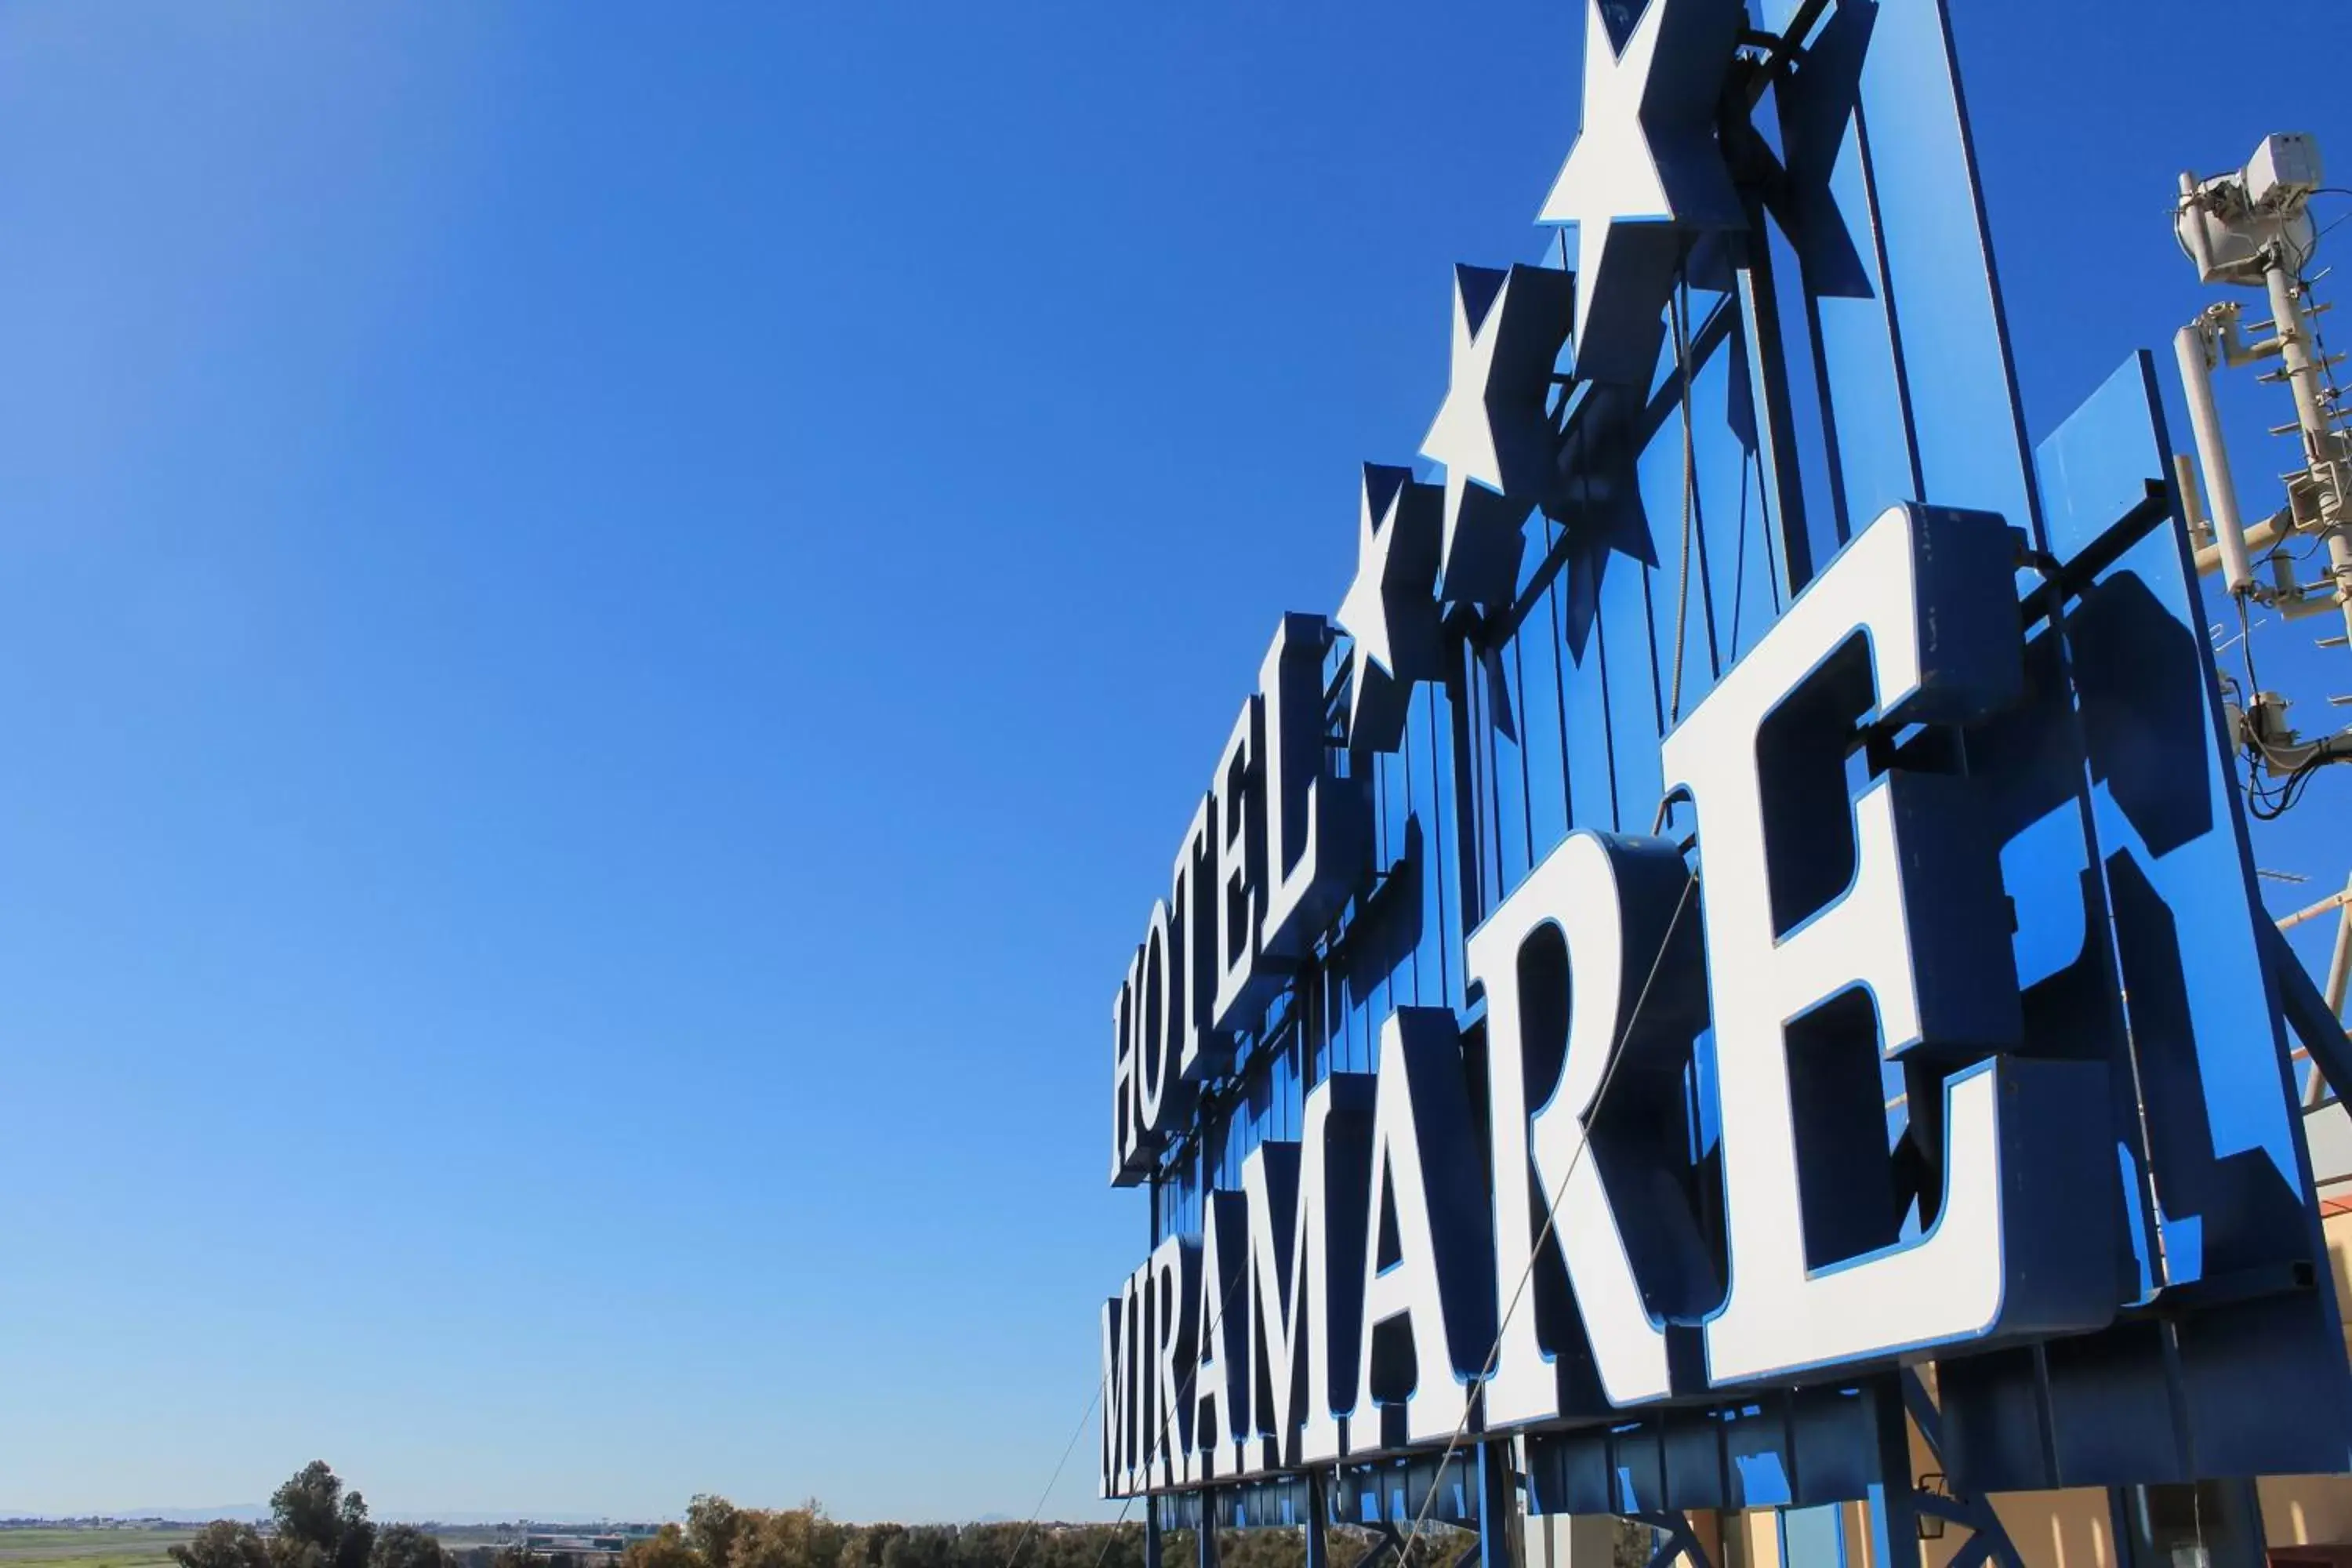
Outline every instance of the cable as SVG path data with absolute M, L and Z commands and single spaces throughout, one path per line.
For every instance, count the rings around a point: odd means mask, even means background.
M 1100 1404 L 1108 1378 L 1108 1372 L 1097 1383 L 1094 1394 L 1073 1432 L 1033 1512 L 1007 1561 L 1006 1568 L 1015 1568 L 1055 1486 L 1063 1474 L 1068 1460 L 1094 1412 Z
M 2250 768 L 2248 789 L 2250 812 L 2259 820 L 2273 822 L 2295 808 L 2307 792 L 2311 780 L 2320 769 L 2341 759 L 2320 754 L 2307 759 L 2292 769 L 2277 785 L 2257 789 L 2252 783 L 2254 769 Z M 2250 760 L 2259 765 L 2263 759 L 2254 747 L 2249 746 Z
M 1641 1016 L 1698 879 L 1695 870 L 1688 877 L 1625 1024 L 1621 1030 L 1586 1121 L 1599 1114 L 1623 1058 L 1623 1047 Z M 1589 1137 L 1578 1146 L 1548 1204 L 1544 1221 L 1499 1323 L 1496 1338 L 1477 1382 L 1483 1385 L 1492 1376 L 1509 1322 L 1524 1297 L 1538 1258 L 1556 1226 L 1559 1205 L 1565 1199 L 1567 1184 L 1573 1176 L 1591 1142 Z M 1473 1407 L 1475 1394 L 1465 1394 L 1465 1411 L 1437 1463 L 1440 1477 L 1465 1435 Z M 1419 1536 L 1441 1489 L 1433 1484 L 1399 1552 L 1401 1565 Z
M 1122 1500 L 1122 1506 L 1113 1521 L 1094 1568 L 1102 1568 L 1112 1547 L 1118 1539 L 1118 1531 L 1124 1524 L 1136 1499 L 1135 1494 L 1130 1494 Z M 1198 1363 L 1196 1356 L 1192 1368 L 1189 1371 L 1175 1401 L 1171 1401 L 1158 1436 L 1159 1441 L 1164 1442 L 1168 1434 L 1169 1426 L 1184 1398 L 1189 1397 L 1191 1390 L 1197 1377 Z M 1217 1316 L 1204 1332 L 1204 1336 L 1221 1323 L 1233 1298 L 1234 1291 L 1247 1279 L 1247 1274 L 1245 1270 L 1237 1275 L 1233 1284 L 1227 1288 L 1224 1299 L 1221 1301 Z M 1007 1562 L 1006 1568 L 1014 1568 L 1018 1553 L 1017 1546 L 1014 1558 Z M 1102 1388 L 1098 1383 L 1096 1398 L 1100 1399 Z
M 1015 1568 L 1052 1492 L 1086 1427 L 1087 1421 L 1103 1399 L 1108 1377 L 1107 1369 L 1104 1377 L 1098 1380 L 1094 1392 L 1031 1519 L 1006 1562 L 1005 1568 Z M 1171 1402 L 1153 1446 L 1154 1449 L 1166 1440 L 1170 1426 L 1197 1382 L 1199 1361 L 1197 1354 Z M 1248 1271 L 1244 1268 L 1228 1284 L 1215 1315 L 1200 1332 L 1203 1340 L 1213 1334 L 1229 1310 L 1235 1292 L 1248 1280 Z M 1100 1568 L 1136 1497 L 1131 1494 L 1124 1500 L 1095 1568 Z M 1149 1468 L 1149 1452 L 1144 1462 Z
M 2262 689 L 2255 669 L 2251 635 L 2252 627 L 2248 600 L 2244 595 L 2233 595 L 2240 628 L 2239 639 L 2247 677 L 2247 701 L 2250 705 L 2255 701 Z
M 1174 1398 L 1171 1400 L 1151 1450 L 1147 1450 L 1144 1462 L 1148 1470 L 1150 1461 L 1150 1454 L 1166 1441 L 1171 1425 L 1197 1381 L 1199 1360 L 1196 1354 Z M 1248 1280 L 1248 1269 L 1238 1270 L 1219 1304 L 1216 1315 L 1201 1331 L 1201 1339 L 1205 1340 L 1220 1326 L 1231 1305 L 1234 1293 Z M 1122 1506 L 1113 1523 L 1113 1533 L 1106 1539 L 1102 1553 L 1098 1556 L 1096 1568 L 1100 1568 L 1116 1539 L 1118 1527 L 1124 1523 L 1136 1497 L 1132 1493 L 1122 1500 Z M 1009 1560 L 1005 1568 L 1015 1568 L 1017 1547 L 1014 1560 Z M 1213 1521 L 1205 1521 L 1201 1528 L 1214 1528 Z M 1096 1397 L 1100 1399 L 1103 1386 L 1098 1383 Z

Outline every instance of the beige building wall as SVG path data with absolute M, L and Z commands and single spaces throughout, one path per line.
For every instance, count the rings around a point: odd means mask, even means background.
M 2352 1478 L 2338 1476 L 2263 1478 L 2258 1484 L 2265 1536 L 2271 1546 L 2352 1543 Z M 2352 1320 L 2352 1199 L 2323 1198 L 2324 1226 L 2329 1264 L 2341 1314 Z M 2346 1334 L 2347 1355 L 2352 1357 L 2352 1330 Z

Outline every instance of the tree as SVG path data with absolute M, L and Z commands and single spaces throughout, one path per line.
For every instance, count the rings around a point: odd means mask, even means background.
M 361 1493 L 344 1490 L 341 1481 L 323 1460 L 314 1460 L 277 1489 L 270 1500 L 277 1535 L 270 1550 L 281 1568 L 367 1568 L 376 1534 Z
M 723 1497 L 711 1494 L 696 1494 L 687 1510 L 687 1539 L 702 1558 L 706 1568 L 730 1568 L 731 1547 L 741 1527 L 742 1512 Z
M 629 1542 L 622 1555 L 619 1568 L 704 1568 L 705 1558 L 688 1542 L 685 1535 L 676 1524 L 664 1524 L 654 1537 Z
M 970 1568 L 1013 1568 L 1013 1558 L 1028 1531 L 1022 1525 L 1007 1522 L 968 1525 L 958 1533 L 959 1559 Z
M 450 1568 L 449 1561 L 437 1538 L 412 1525 L 394 1524 L 375 1533 L 369 1558 L 369 1568 Z
M 886 1542 L 881 1559 L 882 1568 L 954 1568 L 956 1558 L 956 1531 L 952 1526 L 916 1526 Z
M 268 1547 L 252 1525 L 220 1520 L 205 1525 L 190 1542 L 173 1545 L 168 1553 L 181 1568 L 272 1568 Z
M 343 1495 L 340 1517 L 340 1530 L 337 1548 L 331 1557 L 335 1568 L 369 1568 L 376 1534 L 375 1526 L 368 1520 L 366 1505 L 361 1494 L 354 1489 Z M 433 1542 L 435 1552 L 438 1552 L 437 1541 Z
M 826 1517 L 821 1505 L 813 1500 L 799 1509 L 782 1510 L 739 1510 L 737 1532 L 730 1549 L 728 1568 L 838 1568 L 845 1530 Z
M 275 1490 L 269 1501 L 278 1540 L 315 1546 L 331 1557 L 340 1539 L 342 1483 L 324 1460 L 314 1460 Z
M 867 1527 L 862 1533 L 863 1562 L 870 1568 L 879 1568 L 887 1562 L 893 1543 L 907 1533 L 906 1527 L 898 1523 L 883 1522 Z

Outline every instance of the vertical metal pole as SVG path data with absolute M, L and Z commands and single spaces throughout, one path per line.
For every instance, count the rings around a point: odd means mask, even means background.
M 1197 1501 L 1199 1521 L 1196 1528 L 1197 1568 L 1218 1568 L 1218 1525 L 1214 1505 L 1214 1493 L 1206 1488 L 1194 1494 Z
M 1328 1505 L 1322 1473 L 1315 1470 L 1307 1478 L 1308 1508 L 1305 1527 L 1306 1555 L 1304 1568 L 1328 1568 L 1328 1542 L 1326 1526 Z
M 1479 1568 L 1517 1568 L 1510 1540 L 1517 1499 L 1517 1485 L 1508 1440 L 1482 1442 L 1476 1445 L 1478 1500 Z
M 2325 994 L 2331 1015 L 2340 1019 L 2343 1014 L 2348 980 L 2352 982 L 2352 880 L 2347 880 L 2346 891 L 2347 903 L 2340 911 L 2338 926 Z
M 1871 1401 L 1874 1421 L 1874 1481 L 1868 1487 L 1867 1503 L 1871 1534 L 1872 1568 L 1919 1568 L 1921 1558 L 1911 1473 L 1907 1420 L 1898 1375 L 1887 1375 L 1873 1380 L 1864 1396 Z
M 2343 447 L 2320 393 L 2320 367 L 2312 349 L 2313 334 L 2305 321 L 2297 280 L 2289 273 L 2283 257 L 2273 251 L 2264 273 L 2273 316 L 2273 331 L 2286 380 L 2294 397 L 2306 463 L 2314 479 L 2321 485 L 2320 513 L 2328 525 L 2325 535 L 2337 601 L 2346 619 L 2347 636 L 2352 636 L 2352 530 L 2343 514 Z
M 2348 901 L 2339 911 L 2338 923 L 2324 995 L 2331 1017 L 2341 1021 L 2348 985 L 2352 984 L 2352 901 Z M 2315 1059 L 2305 1092 L 2304 1103 L 2306 1109 L 2315 1108 L 2325 1100 L 2331 1089 Z M 2347 881 L 2346 898 L 2352 900 L 2352 879 Z
M 1793 413 L 1781 352 L 1782 331 L 1769 247 L 1769 233 L 1760 202 L 1748 205 L 1749 244 L 1746 263 L 1737 272 L 1764 476 L 1780 536 L 1782 602 L 1811 581 L 1813 566 Z
M 1143 1568 L 1163 1568 L 1163 1543 L 1158 1500 L 1148 1493 L 1144 1499 L 1146 1504 L 1143 1552 Z M 1151 1251 L 1155 1253 L 1161 1238 L 1160 1228 L 1161 1183 L 1156 1173 L 1148 1183 L 1149 1205 L 1149 1236 Z
M 2192 551 L 2200 552 L 2218 546 L 2216 533 L 2207 510 L 2200 479 L 2192 458 L 2186 453 L 2176 453 L 2173 458 L 2175 488 L 2180 499 L 2183 517 L 2188 528 Z
M 2211 383 L 2213 370 L 2208 314 L 2181 328 L 2176 336 L 2176 358 L 2199 459 L 2206 479 L 2209 513 L 2228 592 L 2233 595 L 2247 594 L 2252 584 L 2252 569 L 2229 457 Z

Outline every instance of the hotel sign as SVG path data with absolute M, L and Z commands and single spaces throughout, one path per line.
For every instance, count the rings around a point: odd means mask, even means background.
M 1282 616 L 1114 992 L 1109 1180 L 1152 1192 L 1150 1251 L 1101 1308 L 1103 1493 L 1118 1497 L 1374 1462 L 1523 1431 L 1538 1507 L 1745 1506 L 1834 1495 L 1871 1442 L 1835 1391 L 1933 1360 L 1953 1483 L 1973 1491 L 2344 1467 L 2351 1392 L 2286 1071 L 2278 966 L 2259 917 L 2195 591 L 2164 483 L 2167 445 L 2144 362 L 2132 363 L 2033 454 L 2023 444 L 1937 0 L 1789 6 L 1804 37 L 1753 34 L 1738 0 L 1588 0 L 1584 129 L 1541 212 L 1575 233 L 1550 265 L 1456 269 L 1449 390 L 1421 449 L 1431 470 L 1368 464 L 1358 500 L 1358 574 L 1336 614 Z
M 2018 700 L 2023 676 L 2012 533 L 1997 517 L 1896 507 L 1862 533 L 1667 741 L 1666 768 L 1696 806 L 1696 848 L 1656 837 L 1575 832 L 1467 940 L 1468 973 L 1485 998 L 1484 1104 L 1473 1104 L 1457 1018 L 1445 1007 L 1400 1007 L 1385 1020 L 1376 1075 L 1333 1074 L 1306 1092 L 1304 1138 L 1252 1152 L 1238 1193 L 1213 1196 L 1199 1238 L 1169 1237 L 1103 1309 L 1106 1488 L 1115 1496 L 1442 1444 L 1477 1411 L 1484 1430 L 1610 1413 L 1762 1379 L 1806 1377 L 1952 1342 L 2095 1329 L 2113 1319 L 2119 1267 L 2100 1198 L 2114 1156 L 2095 1134 L 2110 1091 L 2102 1064 L 2005 1056 L 2022 1031 L 1995 847 L 1978 831 L 1960 781 L 1892 772 L 1849 802 L 1839 770 L 1827 800 L 1808 801 L 1805 721 L 1966 727 Z M 1361 811 L 1322 746 L 1252 744 L 1286 709 L 1321 711 L 1317 689 L 1284 691 L 1286 668 L 1316 674 L 1292 616 L 1266 660 L 1267 679 L 1226 753 L 1116 1005 L 1114 1173 L 1122 1177 L 1178 1130 L 1186 1085 L 1260 984 L 1276 977 L 1300 909 L 1327 909 L 1346 893 L 1330 826 Z M 1840 1225 L 1842 1151 L 1808 1147 L 1807 1131 L 1857 1095 L 1874 1106 L 1881 1060 L 1969 1061 L 1944 1079 L 1947 1166 L 1935 1224 L 1904 1240 L 1826 1268 L 1811 1265 L 1807 1237 Z M 1595 1138 L 1603 1097 L 1679 1073 L 1712 1016 L 1729 1268 L 1718 1279 L 1673 1176 L 1680 1152 Z M 1792 921 L 1780 858 L 1818 852 L 1801 826 L 1825 810 L 1851 814 L 1854 875 L 1835 900 Z M 1498 1342 L 1499 1304 L 1520 1295 L 1544 1246 L 1558 1257 L 1572 1310 L 1516 1312 Z M 1391 1329 L 1401 1353 L 1385 1365 L 1373 1349 Z

